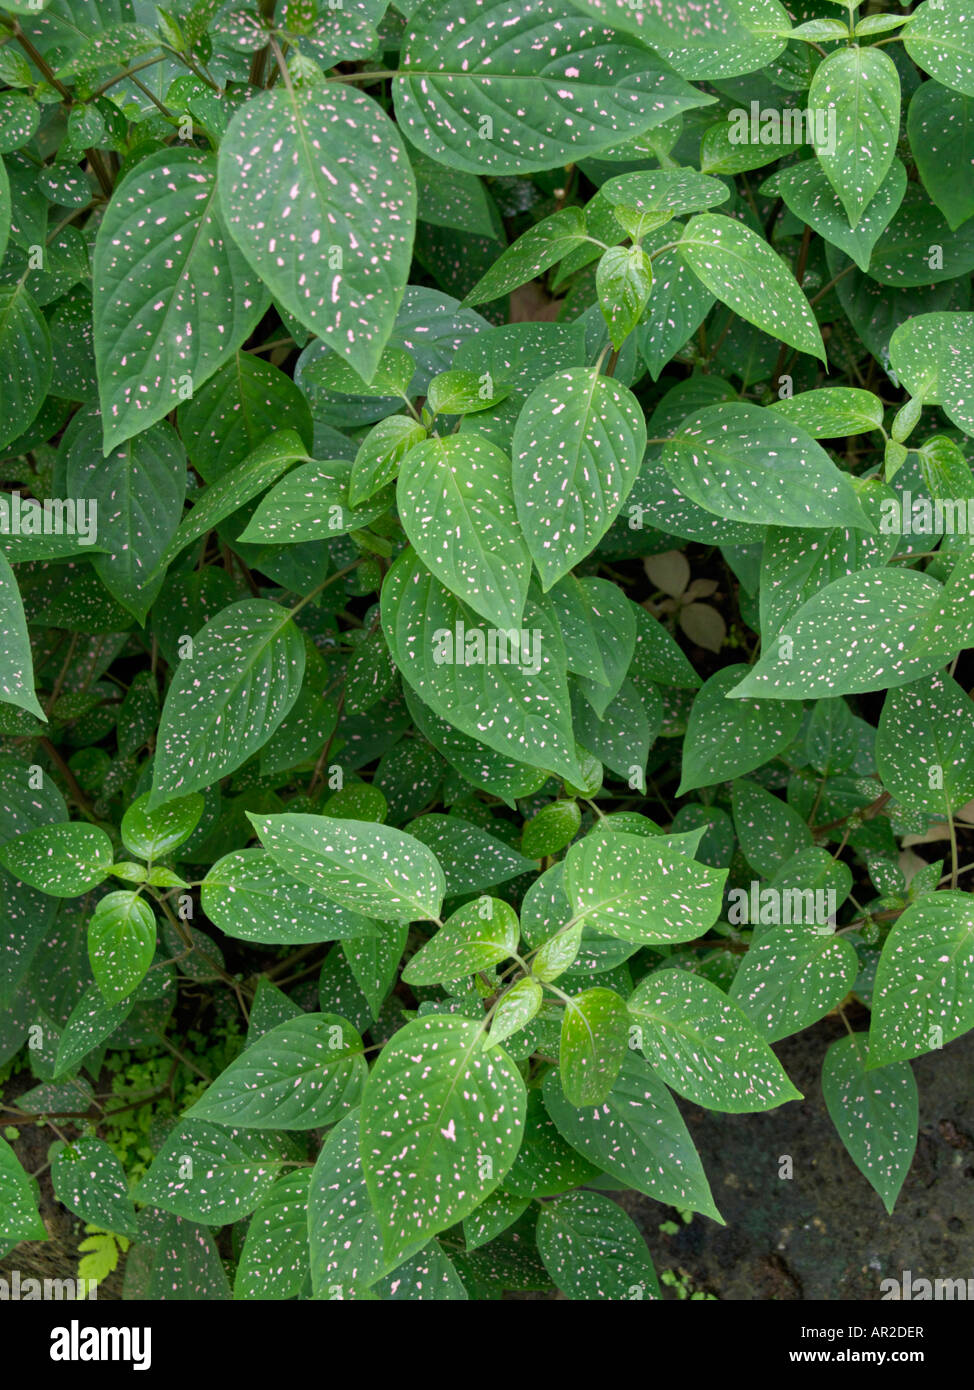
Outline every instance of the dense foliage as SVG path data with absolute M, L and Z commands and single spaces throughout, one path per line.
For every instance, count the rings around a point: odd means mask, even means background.
M 130 1298 L 476 1298 L 555 1287 L 573 1299 L 658 1298 L 660 1288 L 641 1230 L 610 1193 L 632 1189 L 706 1222 L 723 1220 L 676 1099 L 730 1113 L 766 1110 L 799 1098 L 771 1046 L 838 1010 L 848 1029 L 824 1057 L 823 1098 L 853 1162 L 891 1212 L 915 1151 L 918 1103 L 911 1061 L 974 1028 L 974 922 L 963 847 L 974 845 L 974 712 L 963 654 L 974 625 L 974 312 L 974 35 L 961 0 L 926 0 L 908 14 L 817 0 L 244 0 L 0 0 L 0 733 L 0 1062 L 10 1083 L 0 1146 L 0 1255 L 47 1235 L 17 1144 L 27 1126 L 49 1125 L 52 1193 L 88 1227 L 89 1271 L 107 1272 L 123 1247 Z M 143 1095 L 112 1085 L 121 1065 L 146 1079 Z

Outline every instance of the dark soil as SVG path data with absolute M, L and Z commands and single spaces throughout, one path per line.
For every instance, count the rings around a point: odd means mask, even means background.
M 621 1200 L 645 1233 L 658 1270 L 673 1269 L 693 1288 L 726 1300 L 880 1300 L 882 1280 L 911 1271 L 913 1278 L 974 1278 L 974 1033 L 913 1063 L 920 1095 L 920 1130 L 916 1155 L 893 1215 L 887 1216 L 883 1204 L 845 1152 L 825 1108 L 820 1082 L 822 1060 L 828 1044 L 845 1031 L 840 1020 L 831 1018 L 774 1048 L 804 1099 L 761 1114 L 724 1115 L 680 1103 L 727 1227 L 697 1215 L 675 1235 L 662 1234 L 658 1227 L 672 1214 L 641 1194 L 628 1194 Z M 793 1178 L 778 1177 L 781 1157 L 791 1155 Z

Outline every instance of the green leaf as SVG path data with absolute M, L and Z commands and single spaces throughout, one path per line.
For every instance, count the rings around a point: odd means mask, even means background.
M 357 507 L 395 479 L 401 461 L 412 448 L 426 438 L 426 432 L 422 425 L 405 415 L 394 415 L 377 422 L 362 442 L 354 459 L 348 487 L 348 497 L 351 507 Z
M 679 5 L 669 7 L 631 4 L 629 0 L 572 0 L 576 7 L 618 30 L 635 36 L 651 46 L 684 77 L 695 79 L 727 78 L 755 72 L 773 62 L 786 46 L 786 36 L 791 27 L 787 13 L 776 0 L 702 0 L 692 11 Z
M 639 322 L 649 300 L 653 282 L 652 266 L 649 258 L 640 246 L 610 248 L 604 253 L 597 266 L 596 285 L 600 306 L 613 346 L 617 351 Z
M 772 409 L 816 439 L 840 438 L 881 429 L 884 414 L 882 401 L 871 392 L 850 387 L 833 387 L 803 392 L 796 396 L 773 403 Z
M 367 1073 L 361 1036 L 349 1022 L 335 1014 L 314 1012 L 277 1025 L 245 1049 L 242 1055 L 227 1067 L 185 1114 L 190 1118 L 248 1129 L 309 1130 L 334 1123 L 357 1104 Z
M 971 34 L 963 0 L 926 0 L 911 13 L 903 36 L 904 46 L 919 67 L 944 86 L 974 97 L 974 38 Z
M 942 891 L 925 896 L 909 906 L 896 921 L 883 946 L 873 991 L 867 1071 L 941 1048 L 974 1027 L 974 911 L 970 894 L 955 891 Z
M 156 922 L 151 907 L 136 891 L 119 890 L 108 894 L 98 902 L 88 928 L 88 954 L 93 974 L 103 997 L 110 1003 L 117 1003 L 128 997 L 145 976 L 152 963 L 156 948 Z
M 679 969 L 660 969 L 642 981 L 628 1002 L 629 1012 L 639 1029 L 639 1047 L 652 1066 L 671 1087 L 698 1105 L 732 1114 L 770 1109 L 801 1097 L 760 1033 L 734 1003 L 710 981 Z
M 277 480 L 295 461 L 308 459 L 301 436 L 288 428 L 268 435 L 247 458 L 210 484 L 181 523 L 161 562 L 164 567 L 184 549 L 221 523 Z
M 133 1009 L 135 1001 L 130 997 L 114 1002 L 107 1002 L 97 985 L 91 985 L 81 996 L 72 1010 L 62 1030 L 54 1066 L 54 1079 L 58 1079 L 77 1065 L 124 1022 Z
M 730 692 L 732 697 L 763 695 L 792 700 L 849 694 L 904 685 L 936 670 L 951 654 L 954 631 L 940 620 L 944 590 L 930 576 L 909 570 L 889 569 L 864 570 L 842 576 L 815 593 L 786 620 L 773 643 L 743 681 Z
M 810 925 L 782 925 L 768 930 L 752 942 L 731 984 L 730 997 L 772 1043 L 800 1031 L 818 1021 L 843 1001 L 855 983 L 859 970 L 858 956 L 851 942 L 834 934 L 831 928 L 826 934 Z
M 382 625 L 391 654 L 404 679 L 433 713 L 463 735 L 520 764 L 542 768 L 577 781 L 581 776 L 575 757 L 563 644 L 552 613 L 541 595 L 529 596 L 520 630 L 515 630 L 513 641 L 506 632 L 484 632 L 475 615 L 428 573 L 412 550 L 406 550 L 394 563 L 383 582 L 381 596 Z
M 974 90 L 967 95 L 946 89 L 938 81 L 924 82 L 915 92 L 909 104 L 908 131 L 911 151 L 923 184 L 933 202 L 943 214 L 953 232 L 974 214 L 974 188 L 971 183 L 970 174 L 974 152 Z
M 762 186 L 762 193 L 780 193 L 788 209 L 828 241 L 850 256 L 863 271 L 868 270 L 874 247 L 898 210 L 907 188 L 907 175 L 903 165 L 895 156 L 885 177 L 869 203 L 862 210 L 855 227 L 850 227 L 843 203 L 818 160 L 804 160 L 785 169 L 779 169 Z
M 576 800 L 564 799 L 547 804 L 530 820 L 525 822 L 522 834 L 521 846 L 522 852 L 529 859 L 539 860 L 564 848 L 575 838 L 581 825 L 581 811 Z
M 882 1200 L 887 1212 L 891 1214 L 914 1157 L 918 1134 L 918 1091 L 910 1064 L 899 1062 L 881 1068 L 867 1067 L 870 1050 L 864 1033 L 838 1039 L 830 1045 L 823 1062 L 822 1087 L 827 1110 L 844 1145 L 856 1165 Z
M 544 997 L 542 988 L 534 978 L 526 977 L 517 981 L 501 998 L 493 1014 L 487 1046 L 493 1047 L 524 1028 L 539 1013 Z
M 383 1005 L 396 981 L 397 972 L 405 950 L 409 934 L 409 923 L 382 923 L 361 937 L 342 939 L 342 949 L 353 976 L 368 1004 L 373 1022 L 378 1019 Z
M 51 1178 L 57 1199 L 88 1224 L 98 1226 L 105 1230 L 134 1237 L 136 1233 L 136 1214 L 129 1193 L 129 1184 L 119 1159 L 104 1140 L 94 1137 L 83 1137 L 68 1144 L 54 1144 L 51 1162 Z
M 168 858 L 173 850 L 189 838 L 203 815 L 205 801 L 201 795 L 194 793 L 166 803 L 153 811 L 149 811 L 149 795 L 145 794 L 137 798 L 124 812 L 120 827 L 123 844 L 132 853 L 148 861 Z
M 341 907 L 309 884 L 300 882 L 269 854 L 259 849 L 244 849 L 225 855 L 210 868 L 202 884 L 200 901 L 203 913 L 227 935 L 243 940 L 280 945 L 296 945 L 362 936 L 369 927 L 368 919 Z
M 563 1095 L 574 1106 L 600 1105 L 609 1094 L 615 1082 L 629 1043 L 629 1016 L 624 1000 L 613 990 L 594 987 L 566 1000 L 560 1039 L 559 1068 Z
M 701 213 L 689 220 L 676 250 L 700 281 L 740 317 L 778 340 L 826 361 L 820 330 L 808 302 L 790 271 L 775 251 L 754 230 L 728 217 Z
M 560 1133 L 578 1152 L 625 1185 L 665 1203 L 704 1214 L 724 1225 L 715 1204 L 698 1154 L 673 1097 L 645 1060 L 628 1050 L 614 1087 L 603 1104 L 579 1110 L 564 1097 L 559 1072 L 552 1070 L 544 1080 L 544 1102 Z
M 565 861 L 565 887 L 574 917 L 596 932 L 644 944 L 690 940 L 705 933 L 719 915 L 726 870 L 715 870 L 692 859 L 686 841 L 694 836 L 653 836 L 648 838 L 623 832 L 599 835 L 591 833 L 570 848 Z
M 277 816 L 249 816 L 263 844 L 278 864 L 295 878 L 349 909 L 385 919 L 401 918 L 430 919 L 438 917 L 445 889 L 445 878 L 436 857 L 424 844 L 402 831 L 377 823 L 303 814 L 288 814 Z
M 513 480 L 518 519 L 546 591 L 598 544 L 621 509 L 639 473 L 646 441 L 645 416 L 628 388 L 600 375 L 595 368 L 577 368 L 557 373 L 536 387 L 525 403 L 516 425 L 513 443 Z
M 359 510 L 352 509 L 347 501 L 352 464 L 344 459 L 305 463 L 292 470 L 271 488 L 238 538 L 242 543 L 298 544 L 309 541 L 335 538 L 350 530 L 363 529 L 385 511 L 389 498 L 381 496 L 372 499 Z
M 505 959 L 509 959 L 517 949 L 519 938 L 519 925 L 517 915 L 509 905 L 498 898 L 482 897 L 459 908 L 411 959 L 403 971 L 403 978 L 407 983 L 418 986 L 458 981 L 466 975 L 485 970 Z
M 770 876 L 790 858 L 811 845 L 811 833 L 807 825 L 787 802 L 769 792 L 755 782 L 742 780 L 734 782 L 732 789 L 734 823 L 742 851 L 747 861 L 758 873 Z
M 704 684 L 693 702 L 683 747 L 683 773 L 678 794 L 733 779 L 762 766 L 791 745 L 798 735 L 802 720 L 801 706 L 775 701 L 748 701 L 727 699 L 728 691 L 748 672 L 745 666 L 737 664 L 720 669 Z
M 292 91 L 290 83 L 252 97 L 235 115 L 218 153 L 220 199 L 227 226 L 251 265 L 285 309 L 347 360 L 365 379 L 370 380 L 391 331 L 408 276 L 415 224 L 416 185 L 400 135 L 374 99 L 343 84 L 311 85 Z
M 491 441 L 473 433 L 429 439 L 414 446 L 401 462 L 397 490 L 399 516 L 406 534 L 425 565 L 448 589 L 490 623 L 503 630 L 520 626 L 531 578 L 531 556 L 517 520 L 510 461 Z
M 657 1276 L 641 1232 L 629 1215 L 608 1197 L 593 1192 L 573 1192 L 543 1207 L 538 1217 L 537 1236 L 538 1250 L 553 1281 L 567 1298 L 578 1300 L 658 1299 L 660 1295 Z
M 136 1200 L 157 1206 L 184 1219 L 219 1226 L 238 1219 L 254 1211 L 266 1197 L 285 1163 L 283 1144 L 273 1135 L 223 1126 L 196 1119 L 180 1119 L 161 1146 L 134 1194 Z
M 834 50 L 816 69 L 808 94 L 809 119 L 815 135 L 816 156 L 841 200 L 853 229 L 882 185 L 894 157 L 900 122 L 900 78 L 894 61 L 879 48 L 854 45 Z
M 466 295 L 463 302 L 467 304 L 478 304 L 497 300 L 519 286 L 535 279 L 560 260 L 570 251 L 588 241 L 583 211 L 576 207 L 567 207 L 538 222 L 503 251 L 488 271 Z
M 0 1248 L 8 1250 L 14 1245 L 26 1240 L 45 1240 L 50 1238 L 38 1212 L 38 1204 L 34 1186 L 6 1139 L 0 1137 Z
M 370 1076 L 362 1103 L 362 1160 L 370 1196 L 381 1227 L 385 1252 L 391 1258 L 405 1253 L 414 1241 L 443 1230 L 470 1214 L 498 1186 L 513 1162 L 521 1141 L 527 1096 L 522 1078 L 502 1048 L 486 1049 L 482 1025 L 461 1018 L 432 1016 L 411 1021 L 384 1048 Z
M 208 380 L 248 338 L 267 308 L 267 294 L 226 231 L 217 201 L 217 160 L 213 154 L 178 148 L 159 150 L 136 165 L 117 188 L 98 230 L 94 253 L 94 339 L 104 431 L 104 454 L 162 419 Z
M 884 787 L 905 807 L 949 820 L 974 794 L 974 702 L 951 677 L 938 672 L 917 682 L 888 691 L 884 704 L 876 738 L 876 763 Z
M 251 1217 L 234 1281 L 234 1298 L 238 1300 L 285 1300 L 299 1297 L 309 1273 L 308 1226 L 308 1202 L 311 1173 L 307 1168 L 282 1176 L 266 1193 Z
M 81 822 L 67 822 L 55 825 L 42 825 L 10 840 L 0 850 L 0 862 L 17 878 L 51 896 L 66 898 L 76 897 L 107 878 L 114 857 L 111 842 L 106 832 L 98 827 Z
M 970 391 L 974 383 L 974 313 L 944 312 L 914 315 L 896 328 L 889 342 L 890 366 L 906 389 L 929 404 L 940 404 L 949 419 L 967 434 L 974 434 L 974 410 Z
M 489 373 L 479 375 L 464 369 L 456 369 L 440 373 L 431 380 L 428 391 L 426 405 L 433 416 L 456 414 L 471 415 L 490 409 L 506 399 L 510 392 L 510 387 L 502 383 L 493 383 Z
M 47 718 L 35 694 L 31 645 L 22 601 L 14 571 L 4 555 L 0 554 L 0 653 L 3 662 L 0 668 L 0 701 L 25 710 L 47 723 Z
M 967 223 L 952 233 L 942 214 L 932 203 L 920 183 L 909 183 L 897 214 L 877 242 L 870 260 L 869 276 L 881 285 L 895 287 L 924 287 L 964 275 L 974 267 L 974 226 Z M 927 292 L 922 298 L 922 308 L 931 308 Z
M 759 406 L 741 402 L 714 404 L 685 420 L 664 449 L 663 462 L 670 477 L 683 494 L 709 511 L 732 520 L 785 526 L 830 528 L 840 524 L 869 530 L 871 524 L 862 509 L 850 478 L 838 469 L 823 449 L 802 428 Z
M 441 0 L 437 5 L 419 9 L 408 24 L 393 94 L 399 124 L 412 143 L 435 160 L 468 173 L 511 174 L 554 169 L 609 147 L 706 100 L 629 38 L 606 31 L 550 0 L 529 0 L 514 7 L 510 0 L 482 0 L 473 11 L 461 0 Z
M 228 606 L 209 621 L 193 639 L 193 655 L 184 657 L 174 674 L 162 711 L 154 767 L 150 807 L 209 786 L 238 767 L 267 741 L 297 700 L 304 674 L 305 650 L 302 635 L 291 621 L 289 610 L 263 599 L 246 599 Z
M 278 430 L 296 433 L 305 444 L 307 457 L 313 438 L 313 425 L 308 402 L 291 379 L 279 368 L 252 353 L 239 351 L 178 409 L 179 429 L 195 468 L 206 481 L 212 482 L 236 469 L 271 434 Z
M 0 445 L 2 449 L 20 437 L 34 421 L 44 402 L 52 381 L 53 367 L 51 334 L 46 320 L 26 286 L 22 284 L 0 287 Z
M 675 215 L 708 208 L 726 201 L 729 196 L 727 186 L 719 180 L 700 173 L 693 169 L 667 168 L 657 170 L 630 172 L 608 179 L 600 186 L 599 195 L 613 208 L 628 207 L 641 214 L 668 212 Z

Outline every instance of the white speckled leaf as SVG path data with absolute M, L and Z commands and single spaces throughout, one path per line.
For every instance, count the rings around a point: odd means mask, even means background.
M 27 430 L 44 404 L 53 376 L 52 341 L 47 322 L 25 284 L 0 287 L 0 448 L 4 448 Z
M 850 477 L 839 470 L 821 446 L 806 431 L 777 413 L 747 402 L 716 403 L 685 420 L 664 448 L 663 462 L 672 480 L 684 495 L 713 513 L 735 521 L 783 526 L 832 528 L 839 524 L 868 530 L 870 524 L 859 503 Z
M 7 1140 L 0 1136 L 0 1246 L 8 1250 L 14 1245 L 26 1240 L 43 1241 L 50 1238 L 38 1211 L 38 1203 L 31 1182 Z
M 851 225 L 855 227 L 885 179 L 895 153 L 900 121 L 900 76 L 892 59 L 878 48 L 853 45 L 833 50 L 816 69 L 808 94 L 809 121 L 817 137 L 820 123 L 833 138 L 815 142 L 816 156 L 842 202 Z
M 538 1218 L 537 1233 L 538 1249 L 549 1275 L 566 1297 L 575 1300 L 654 1300 L 660 1297 L 658 1281 L 644 1238 L 632 1218 L 608 1197 L 594 1192 L 573 1192 L 543 1206 Z
M 500 899 L 482 897 L 466 904 L 453 913 L 436 933 L 410 960 L 403 972 L 403 978 L 407 983 L 420 986 L 459 981 L 466 975 L 485 970 L 512 956 L 517 949 L 520 936 L 518 918 L 513 908 Z
M 724 1225 L 715 1204 L 697 1151 L 670 1091 L 643 1058 L 629 1050 L 625 1058 L 618 1078 L 607 1100 L 599 1106 L 579 1110 L 565 1098 L 558 1072 L 553 1069 L 544 1080 L 544 1102 L 561 1135 L 581 1154 L 625 1185 L 667 1204 L 699 1212 Z
M 593 368 L 574 368 L 557 373 L 536 387 L 524 404 L 516 425 L 512 447 L 514 491 L 517 513 L 545 591 L 595 548 L 617 516 L 638 477 L 646 442 L 645 418 L 637 400 L 625 386 L 601 375 Z
M 614 990 L 595 986 L 574 996 L 565 1005 L 560 1036 L 559 1069 L 563 1093 L 569 1102 L 578 1107 L 602 1104 L 615 1082 L 628 1047 L 630 1021 L 625 1002 Z
M 944 215 L 951 230 L 955 230 L 974 213 L 974 90 L 967 94 L 949 90 L 935 80 L 924 82 L 915 92 L 909 104 L 908 127 L 910 146 L 922 182 L 933 202 Z
M 347 1020 L 331 1013 L 313 1013 L 279 1024 L 260 1037 L 224 1070 L 185 1114 L 189 1117 L 247 1129 L 309 1130 L 334 1123 L 357 1104 L 367 1071 L 361 1036 Z
M 407 830 L 434 852 L 444 871 L 448 896 L 484 890 L 533 870 L 535 865 L 502 840 L 493 836 L 480 826 L 469 823 L 458 816 L 429 813 L 409 823 Z
M 72 1010 L 62 1030 L 54 1067 L 53 1078 L 58 1079 L 78 1064 L 95 1048 L 113 1033 L 126 1019 L 136 1003 L 132 996 L 113 1003 L 106 1001 L 97 985 L 93 984 L 86 989 Z
M 474 433 L 427 439 L 411 449 L 402 461 L 397 488 L 398 511 L 404 531 L 427 568 L 453 593 L 489 622 L 500 629 L 520 627 L 531 576 L 531 558 L 516 515 L 510 458 L 487 439 Z
M 933 578 L 915 571 L 888 568 L 866 570 L 842 576 L 818 591 L 788 618 L 749 675 L 730 693 L 734 696 L 767 695 L 783 700 L 852 694 L 904 685 L 942 666 L 958 633 L 953 624 L 939 622 L 945 590 Z
M 501 253 L 488 271 L 466 295 L 463 302 L 467 304 L 480 304 L 498 299 L 518 287 L 536 278 L 559 261 L 569 252 L 587 241 L 585 218 L 582 209 L 573 206 L 562 209 L 532 226 Z
M 657 380 L 665 367 L 690 338 L 706 317 L 715 302 L 714 295 L 692 271 L 686 261 L 674 250 L 653 257 L 654 282 L 651 299 L 642 325 L 637 331 L 637 341 L 640 353 L 649 369 L 653 380 Z
M 368 1003 L 373 1023 L 378 1019 L 383 1005 L 396 981 L 397 973 L 409 936 L 409 922 L 383 922 L 377 924 L 368 934 L 353 938 L 346 937 L 342 941 L 342 949 L 353 976 Z
M 435 855 L 420 841 L 398 829 L 377 823 L 304 814 L 290 814 L 275 816 L 249 816 L 264 846 L 285 870 L 345 907 L 386 920 L 406 917 L 428 919 L 438 917 L 445 889 L 445 878 Z
M 88 955 L 94 976 L 103 997 L 110 1003 L 117 1003 L 128 997 L 145 976 L 155 955 L 157 934 L 155 917 L 149 903 L 134 890 L 120 890 L 106 895 L 98 902 L 88 927 Z
M 963 0 L 926 0 L 913 11 L 903 34 L 904 46 L 919 67 L 944 86 L 974 97 L 974 36 L 970 24 L 970 15 Z
M 153 774 L 150 806 L 212 786 L 263 746 L 297 700 L 304 674 L 305 652 L 303 636 L 291 620 L 289 611 L 264 599 L 246 599 L 227 606 L 194 637 L 193 655 L 183 658 L 174 674 L 162 711 Z
M 447 760 L 456 771 L 470 784 L 500 798 L 513 808 L 516 799 L 536 792 L 548 777 L 543 770 L 510 758 L 455 728 L 444 718 L 427 707 L 411 689 L 406 688 L 404 692 L 407 708 L 419 731 Z
M 897 919 L 883 946 L 873 992 L 867 1069 L 917 1056 L 946 1044 L 974 1027 L 974 900 L 968 892 L 940 891 L 917 900 Z
M 115 191 L 98 231 L 93 262 L 95 346 L 106 453 L 161 419 L 179 404 L 181 389 L 201 386 L 236 350 L 251 333 L 267 307 L 268 293 L 226 232 L 217 199 L 217 160 L 213 154 L 180 148 L 159 150 L 133 168 Z
M 771 876 L 794 855 L 811 846 L 812 840 L 810 829 L 788 802 L 768 791 L 756 782 L 738 779 L 732 785 L 732 802 L 735 827 L 743 854 L 752 868 L 762 875 Z
M 823 934 L 807 926 L 774 926 L 752 942 L 734 978 L 729 991 L 730 997 L 772 1043 L 789 1036 L 811 1025 L 841 1003 L 853 986 L 859 971 L 858 955 L 849 941 L 832 933 Z
M 526 1091 L 521 1075 L 502 1048 L 486 1049 L 482 1025 L 456 1017 L 432 1016 L 414 1020 L 398 1032 L 383 1050 L 369 1078 L 362 1104 L 362 1160 L 370 1196 L 382 1230 L 384 1251 L 390 1259 L 406 1252 L 415 1240 L 441 1231 L 463 1219 L 497 1188 L 518 1152 L 524 1127 Z
M 521 979 L 508 990 L 499 1002 L 493 1016 L 487 1043 L 488 1048 L 492 1048 L 524 1028 L 539 1013 L 544 997 L 542 988 L 534 978 L 526 977 Z
M 512 759 L 568 778 L 576 784 L 582 775 L 577 763 L 570 718 L 564 647 L 554 617 L 541 595 L 527 600 L 521 630 L 530 645 L 507 649 L 505 654 L 515 660 L 456 664 L 457 649 L 465 657 L 476 632 L 489 657 L 488 637 L 474 612 L 464 606 L 425 569 L 415 552 L 407 548 L 388 571 L 381 592 L 382 626 L 394 661 L 405 680 L 432 712 L 467 736 Z
M 629 1011 L 641 1031 L 640 1046 L 643 1054 L 668 1085 L 697 1104 L 728 1113 L 764 1111 L 801 1097 L 766 1042 L 745 1015 L 716 985 L 685 970 L 660 969 L 641 982 L 628 1002 Z
M 974 703 L 960 685 L 947 675 L 938 672 L 915 683 L 889 691 L 884 703 L 876 740 L 876 763 L 883 785 L 903 806 L 946 820 L 974 796 Z
M 711 214 L 699 214 L 687 223 L 678 246 L 678 253 L 710 291 L 742 318 L 772 336 L 825 362 L 825 352 L 818 324 L 806 298 L 786 263 L 755 231 L 729 217 Z
M 391 331 L 408 277 L 415 225 L 416 195 L 414 176 L 397 130 L 373 98 L 340 83 L 302 87 L 295 95 L 283 86 L 253 97 L 236 114 L 219 151 L 220 198 L 229 230 L 249 261 L 287 311 L 349 361 L 365 380 L 370 380 Z
M 46 722 L 46 716 L 35 694 L 32 653 L 25 614 L 18 584 L 13 570 L 6 557 L 0 554 L 0 701 L 25 710 Z
M 51 1176 L 56 1198 L 84 1221 L 103 1229 L 132 1237 L 136 1234 L 135 1210 L 129 1194 L 129 1184 L 119 1159 L 104 1140 L 88 1135 L 68 1144 L 56 1144 L 51 1159 Z
M 307 462 L 292 470 L 271 488 L 238 538 L 242 543 L 297 544 L 314 540 L 336 538 L 350 530 L 364 529 L 386 510 L 391 501 L 391 491 L 380 493 L 357 509 L 350 507 L 348 497 L 352 466 L 348 459 Z
M 759 593 L 760 627 L 764 642 L 767 646 L 805 602 L 835 579 L 863 570 L 883 566 L 898 544 L 897 535 L 874 535 L 858 529 L 803 530 L 796 528 L 769 527 L 766 533 L 761 564 Z
M 102 426 L 100 413 L 93 409 L 86 416 L 80 413 L 71 424 L 70 445 L 66 452 L 66 489 L 68 497 L 83 498 L 97 508 L 97 542 L 106 553 L 92 555 L 93 568 L 112 595 L 143 625 L 162 583 L 161 562 L 182 518 L 187 478 L 187 459 L 181 440 L 168 422 L 160 421 L 146 430 L 141 423 L 136 427 L 143 432 L 112 449 L 106 458 L 101 456 Z
M 702 687 L 693 703 L 683 747 L 683 775 L 677 794 L 682 795 L 694 789 L 733 779 L 762 766 L 788 747 L 798 735 L 802 721 L 801 706 L 779 701 L 748 701 L 727 699 L 727 691 L 748 673 L 746 665 L 734 664 L 715 673 Z
M 907 188 L 907 177 L 904 165 L 894 156 L 886 176 L 867 205 L 863 207 L 855 228 L 850 228 L 843 204 L 817 159 L 805 160 L 775 173 L 762 187 L 762 193 L 779 192 L 788 209 L 822 236 L 855 260 L 863 271 L 869 268 L 873 249 L 899 208 Z
M 727 78 L 757 71 L 773 61 L 787 45 L 784 35 L 790 29 L 788 14 L 776 0 L 698 0 L 694 3 L 638 4 L 625 0 L 571 0 L 577 8 L 600 19 L 618 31 L 635 35 L 660 53 L 683 76 L 694 79 Z
M 949 419 L 968 434 L 974 434 L 974 313 L 944 312 L 914 315 L 895 329 L 889 344 L 890 366 L 904 387 L 929 404 L 940 404 Z
M 285 1166 L 283 1141 L 273 1134 L 225 1127 L 196 1119 L 181 1119 L 167 1137 L 133 1195 L 140 1202 L 150 1203 L 185 1219 L 218 1227 L 233 1222 L 255 1210 Z
M 340 906 L 308 884 L 300 882 L 278 864 L 271 855 L 260 849 L 244 849 L 225 855 L 210 868 L 201 887 L 201 909 L 224 933 L 238 939 L 280 945 L 295 945 L 363 936 L 369 925 L 368 919 Z
M 651 838 L 620 832 L 603 835 L 589 835 L 571 846 L 565 860 L 565 888 L 575 917 L 597 932 L 642 944 L 684 941 L 703 935 L 719 916 L 726 870 L 718 870 L 691 859 L 676 842 L 680 837 L 655 836 Z
M 859 1033 L 833 1041 L 823 1060 L 822 1088 L 827 1110 L 848 1153 L 884 1203 L 887 1213 L 891 1214 L 914 1157 L 918 1134 L 918 1090 L 910 1064 L 901 1061 L 881 1068 L 865 1069 L 870 1050 L 864 1033 Z
M 8 841 L 0 850 L 0 862 L 17 878 L 47 894 L 57 897 L 68 898 L 80 895 L 104 880 L 108 873 L 114 857 L 110 839 L 103 829 L 83 822 L 71 822 L 55 825 L 41 825 Z
M 920 307 L 925 310 L 931 308 L 929 285 L 943 281 L 954 280 L 974 269 L 974 226 L 968 221 L 952 233 L 943 215 L 933 204 L 921 183 L 909 182 L 897 214 L 877 242 L 870 260 L 869 277 L 881 285 L 900 289 L 904 287 L 924 287 L 924 292 L 920 297 Z M 958 307 L 966 307 L 968 300 L 961 298 Z M 931 246 L 939 246 L 939 252 L 931 252 Z
M 884 413 L 882 401 L 870 391 L 847 387 L 833 387 L 806 391 L 790 398 L 773 402 L 771 408 L 814 438 L 840 438 L 877 430 L 882 426 Z
M 265 1195 L 251 1218 L 234 1281 L 234 1297 L 238 1300 L 286 1300 L 298 1297 L 309 1271 L 308 1228 L 308 1197 L 312 1170 L 305 1168 L 279 1178 Z
M 465 172 L 498 174 L 534 172 L 554 168 L 613 145 L 630 134 L 637 134 L 707 100 L 637 44 L 551 0 L 441 0 L 439 4 L 419 7 L 408 26 L 394 96 L 398 121 L 410 140 L 429 156 Z
M 148 810 L 149 795 L 145 793 L 129 805 L 123 815 L 120 828 L 123 843 L 130 852 L 148 861 L 169 857 L 171 851 L 188 839 L 201 819 L 205 806 L 205 799 L 198 792 L 165 803 L 153 811 Z

